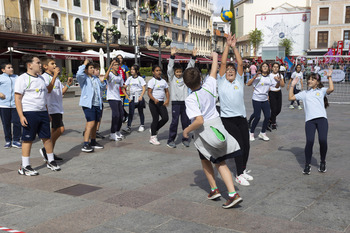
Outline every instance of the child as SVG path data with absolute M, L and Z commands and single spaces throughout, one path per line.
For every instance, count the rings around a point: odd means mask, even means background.
M 213 59 L 213 63 L 210 75 L 201 87 L 201 75 L 198 69 L 194 68 L 190 68 L 185 71 L 183 76 L 185 84 L 193 91 L 185 100 L 187 114 L 192 123 L 184 130 L 183 135 L 187 139 L 189 132 L 194 131 L 194 143 L 199 153 L 202 163 L 203 169 L 206 175 L 212 190 L 207 198 L 211 199 L 215 199 L 221 196 L 221 195 L 216 185 L 213 168 L 210 161 L 215 164 L 229 192 L 229 198 L 226 203 L 221 207 L 226 208 L 230 208 L 242 202 L 242 198 L 235 191 L 231 173 L 224 160 L 231 158 L 241 153 L 238 143 L 225 129 L 220 119 L 219 114 L 216 110 L 215 104 L 216 88 L 216 80 L 218 61 L 218 53 L 212 53 Z
M 250 118 L 249 123 L 254 119 L 251 126 L 250 133 L 250 142 L 255 140 L 254 136 L 254 132 L 257 125 L 260 119 L 261 111 L 263 111 L 264 115 L 264 120 L 261 131 L 258 137 L 265 141 L 269 141 L 269 139 L 266 135 L 266 131 L 267 127 L 270 117 L 270 107 L 268 99 L 268 94 L 270 87 L 274 86 L 278 87 L 280 81 L 275 78 L 277 82 L 273 82 L 269 74 L 270 74 L 269 65 L 265 62 L 263 62 L 260 67 L 259 71 L 253 78 L 248 81 L 247 85 L 249 86 L 253 85 L 254 89 L 252 100 L 254 111 Z
M 100 121 L 97 122 L 96 131 L 96 138 L 104 139 L 105 137 L 101 134 L 99 132 L 100 127 L 102 119 L 104 107 L 103 102 L 105 101 L 102 101 L 102 108 Z M 95 73 L 94 71 L 94 76 L 99 77 L 100 77 L 100 66 L 99 64 L 94 62 L 93 65 L 94 65 Z M 104 89 L 105 90 L 101 91 L 101 97 L 103 100 L 103 95 L 106 90 Z M 104 81 L 107 86 L 106 80 L 104 80 Z M 104 79 L 104 76 L 103 77 Z
M 157 138 L 158 130 L 166 124 L 168 120 L 168 116 L 167 107 L 169 103 L 169 96 L 168 85 L 166 81 L 162 77 L 162 71 L 160 66 L 157 65 L 152 67 L 153 78 L 148 82 L 148 95 L 150 99 L 149 104 L 150 111 L 152 116 L 151 131 L 150 143 L 154 145 L 161 145 Z M 162 120 L 159 120 L 159 116 L 161 116 Z
M 16 110 L 15 102 L 14 93 L 15 82 L 18 76 L 14 75 L 13 66 L 9 63 L 2 63 L 1 68 L 2 73 L 0 76 L 0 113 L 6 142 L 4 148 L 8 149 L 12 147 L 18 148 L 22 148 L 22 145 L 20 141 L 21 131 L 21 126 L 18 114 Z M 13 125 L 13 136 L 11 133 L 11 122 Z
M 47 167 L 55 172 L 61 170 L 54 160 L 53 150 L 50 132 L 50 121 L 46 106 L 47 92 L 48 90 L 45 84 L 45 81 L 43 77 L 38 74 L 41 72 L 41 66 L 40 59 L 33 55 L 25 55 L 22 59 L 26 66 L 27 72 L 18 77 L 15 84 L 15 99 L 16 107 L 20 120 L 22 127 L 23 125 L 22 144 L 22 165 L 18 171 L 19 175 L 34 176 L 39 175 L 39 173 L 31 167 L 29 160 L 32 143 L 35 139 L 37 133 L 39 137 L 43 141 L 45 149 L 47 153 Z
M 174 61 L 176 52 L 176 46 L 171 49 L 171 56 L 169 61 L 167 74 L 168 74 L 170 85 L 170 97 L 172 105 L 172 121 L 169 130 L 169 136 L 167 146 L 171 148 L 176 148 L 175 139 L 177 135 L 177 131 L 179 119 L 181 115 L 182 130 L 183 129 L 187 128 L 190 122 L 186 114 L 185 100 L 188 95 L 188 87 L 184 84 L 182 74 L 183 76 L 183 71 L 180 65 L 174 65 Z M 198 49 L 194 48 L 192 53 L 192 57 L 189 62 L 186 69 L 194 67 L 196 58 L 197 50 Z M 189 147 L 189 140 L 183 137 L 182 142 L 185 147 Z
M 144 115 L 143 110 L 145 106 L 145 101 L 143 97 L 145 93 L 146 89 L 146 83 L 144 79 L 140 76 L 139 67 L 138 65 L 132 65 L 130 73 L 131 73 L 131 77 L 129 77 L 125 83 L 123 91 L 126 97 L 129 101 L 129 114 L 128 118 L 127 127 L 124 131 L 125 131 L 130 134 L 131 130 L 131 126 L 133 119 L 135 108 L 136 107 L 137 107 L 140 118 L 140 125 L 138 129 L 138 132 L 143 132 L 144 130 Z M 130 95 L 127 94 L 126 89 L 127 86 L 131 87 L 130 88 Z
M 69 88 L 72 85 L 73 81 L 72 77 L 69 77 L 66 85 L 64 87 L 58 78 L 57 79 L 60 69 L 56 65 L 54 59 L 45 57 L 41 59 L 42 67 L 44 72 L 42 76 L 48 89 L 47 102 L 48 113 L 50 114 L 51 122 L 51 135 L 52 147 L 54 151 L 55 144 L 57 140 L 62 134 L 65 130 L 63 122 L 63 103 L 62 99 L 64 94 Z M 44 159 L 44 161 L 47 161 L 47 156 L 45 148 L 40 149 L 40 153 Z M 57 162 L 57 160 L 63 160 L 54 154 L 54 158 Z
M 334 91 L 334 88 L 332 78 L 332 71 L 331 69 L 327 72 L 327 76 L 329 83 L 329 88 L 324 87 L 320 79 L 320 75 L 312 73 L 307 80 L 307 84 L 310 89 L 306 91 L 303 91 L 295 95 L 293 91 L 295 86 L 300 81 L 298 77 L 294 79 L 289 90 L 289 100 L 303 100 L 304 107 L 305 111 L 305 129 L 306 135 L 305 158 L 305 168 L 303 174 L 309 175 L 311 170 L 311 166 L 310 166 L 312 155 L 316 128 L 318 133 L 320 148 L 320 155 L 321 159 L 320 166 L 318 170 L 320 172 L 326 172 L 326 165 L 327 141 L 328 127 L 327 114 L 325 109 L 328 107 L 328 101 L 326 97 L 326 93 L 328 95 Z
M 287 86 L 287 90 L 289 90 L 290 83 L 296 78 L 298 78 L 299 81 L 298 82 L 294 87 L 294 94 L 296 94 L 303 90 L 303 73 L 301 71 L 302 68 L 300 64 L 297 64 L 295 68 L 295 72 L 292 73 L 291 78 Z M 290 109 L 294 109 L 293 103 L 294 105 L 294 100 L 292 100 L 290 105 L 289 107 Z M 302 106 L 301 108 L 300 103 L 298 99 L 297 101 L 298 109 L 301 110 L 302 110 Z
M 81 88 L 81 95 L 80 99 L 79 106 L 82 106 L 87 122 L 86 124 L 84 136 L 84 144 L 81 150 L 84 152 L 91 152 L 95 149 L 101 149 L 104 147 L 96 142 L 96 132 L 97 122 L 101 120 L 102 107 L 101 88 L 105 88 L 106 85 L 103 77 L 99 77 L 94 76 L 95 69 L 93 64 L 87 58 L 82 65 L 78 67 L 78 71 L 76 76 L 78 81 Z M 91 135 L 91 143 L 88 142 Z
M 124 59 L 122 55 L 120 54 L 118 54 L 115 59 L 118 60 L 119 60 L 120 64 L 118 72 L 122 76 L 124 83 L 125 83 L 127 79 L 128 79 L 130 75 L 130 71 L 127 65 L 124 64 Z M 124 117 L 122 121 L 123 123 L 128 121 L 128 115 L 129 115 L 126 111 L 124 107 L 125 101 L 125 96 L 122 90 L 122 87 L 120 87 L 120 94 L 122 102 L 123 111 L 123 115 Z

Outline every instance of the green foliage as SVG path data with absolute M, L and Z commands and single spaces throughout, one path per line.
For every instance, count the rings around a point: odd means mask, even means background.
M 73 74 L 71 73 L 70 72 L 67 76 L 67 71 L 65 67 L 62 67 L 59 78 L 59 80 L 63 83 L 67 81 L 68 77 L 73 77 Z
M 154 75 L 152 73 L 152 67 L 140 67 L 140 72 L 141 76 L 150 76 Z
M 201 73 L 204 74 L 208 74 L 208 69 L 201 69 Z
M 257 29 L 253 30 L 249 33 L 249 39 L 250 45 L 251 43 L 254 49 L 254 57 L 256 54 L 257 48 L 258 48 L 260 44 L 263 40 L 262 38 L 263 34 L 261 30 L 259 30 L 256 28 Z
M 233 16 L 230 23 L 231 24 L 230 26 L 230 30 L 231 34 L 236 34 L 236 24 L 235 17 L 234 4 L 233 0 L 231 0 L 230 11 L 232 12 Z
M 290 39 L 286 38 L 282 39 L 279 43 L 279 47 L 280 46 L 285 48 L 285 54 L 286 56 L 290 56 L 292 51 L 292 43 L 293 43 Z

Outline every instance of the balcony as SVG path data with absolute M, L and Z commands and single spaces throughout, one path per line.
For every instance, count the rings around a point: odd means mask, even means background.
M 45 36 L 54 37 L 54 25 L 46 23 L 46 22 L 34 20 L 27 20 L 19 18 L 0 16 L 0 31 L 3 31 L 17 33 L 21 33 L 35 35 L 40 35 Z
M 173 17 L 172 20 L 173 18 L 173 24 L 175 24 L 181 26 L 181 19 L 177 17 Z

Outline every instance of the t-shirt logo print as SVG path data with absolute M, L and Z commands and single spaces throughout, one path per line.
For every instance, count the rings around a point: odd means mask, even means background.
M 320 93 L 318 92 L 316 92 L 316 96 L 320 96 Z
M 238 86 L 234 86 L 234 89 L 237 90 L 240 88 Z

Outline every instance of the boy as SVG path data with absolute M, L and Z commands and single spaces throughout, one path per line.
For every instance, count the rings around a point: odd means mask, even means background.
M 18 171 L 19 175 L 34 176 L 39 175 L 39 173 L 31 167 L 29 160 L 32 143 L 35 139 L 37 133 L 39 137 L 43 141 L 45 149 L 47 153 L 47 167 L 54 171 L 59 171 L 60 167 L 56 163 L 54 159 L 52 143 L 50 137 L 50 121 L 46 106 L 47 92 L 48 90 L 45 84 L 45 81 L 43 77 L 39 75 L 41 71 L 41 64 L 39 58 L 33 55 L 25 55 L 22 59 L 26 66 L 27 72 L 18 77 L 15 84 L 15 99 L 16 107 L 20 120 L 22 127 L 23 125 L 22 144 L 22 165 Z
M 15 102 L 14 97 L 14 89 L 15 81 L 18 76 L 14 75 L 13 66 L 9 63 L 2 63 L 1 68 L 2 73 L 0 76 L 0 114 L 3 126 L 5 137 L 6 142 L 4 148 L 8 149 L 12 147 L 18 148 L 22 147 L 20 140 L 21 132 L 21 126 L 18 114 L 16 110 Z M 13 123 L 13 136 L 11 133 L 11 123 Z
M 65 92 L 69 89 L 73 82 L 73 78 L 69 77 L 66 85 L 64 87 L 58 78 L 58 76 L 60 71 L 59 67 L 56 67 L 56 64 L 53 58 L 43 57 L 45 58 L 41 58 L 41 62 L 43 69 L 44 73 L 42 75 L 45 81 L 48 91 L 47 99 L 47 103 L 48 113 L 50 114 L 51 122 L 51 138 L 53 150 L 54 150 L 55 144 L 57 140 L 63 133 L 65 129 L 63 122 L 63 103 L 62 99 Z M 47 160 L 47 156 L 45 148 L 39 150 L 45 162 Z M 64 160 L 54 154 L 54 160 L 58 161 L 59 160 Z
M 169 61 L 167 74 L 168 74 L 170 85 L 170 96 L 172 103 L 172 121 L 169 130 L 169 136 L 167 146 L 171 148 L 176 148 L 175 139 L 177 135 L 177 131 L 179 119 L 180 115 L 181 117 L 182 129 L 187 128 L 190 122 L 186 114 L 185 100 L 188 95 L 188 87 L 184 83 L 182 75 L 183 75 L 183 71 L 180 65 L 174 65 L 174 61 L 176 52 L 176 46 L 171 49 L 171 56 Z M 195 47 L 193 51 L 191 60 L 190 60 L 186 69 L 194 67 L 196 58 L 197 50 Z M 182 142 L 185 147 L 189 147 L 189 140 L 183 137 Z
M 217 168 L 229 192 L 229 198 L 226 203 L 221 206 L 224 208 L 230 208 L 242 202 L 242 198 L 235 191 L 231 173 L 224 160 L 241 154 L 240 148 L 236 140 L 225 130 L 215 106 L 216 96 L 216 79 L 218 64 L 218 53 L 212 53 L 213 59 L 212 69 L 210 75 L 201 87 L 201 75 L 199 70 L 195 68 L 190 68 L 185 71 L 183 76 L 185 84 L 193 91 L 185 100 L 187 114 L 192 123 L 184 130 L 183 135 L 187 139 L 189 132 L 194 131 L 194 143 L 199 153 L 203 169 L 211 187 L 211 191 L 208 196 L 209 199 L 215 199 L 221 196 L 221 195 L 216 185 L 213 168 L 210 162 L 213 162 Z
M 81 88 L 81 95 L 80 99 L 79 106 L 82 106 L 86 119 L 87 123 L 86 124 L 84 136 L 84 144 L 81 150 L 84 152 L 91 152 L 95 149 L 103 149 L 103 146 L 96 142 L 96 134 L 97 122 L 99 122 L 101 118 L 102 111 L 102 107 L 101 88 L 105 88 L 106 84 L 105 84 L 103 76 L 99 77 L 94 76 L 95 69 L 93 64 L 87 58 L 82 65 L 78 67 L 77 79 Z M 88 142 L 91 135 L 91 143 Z

